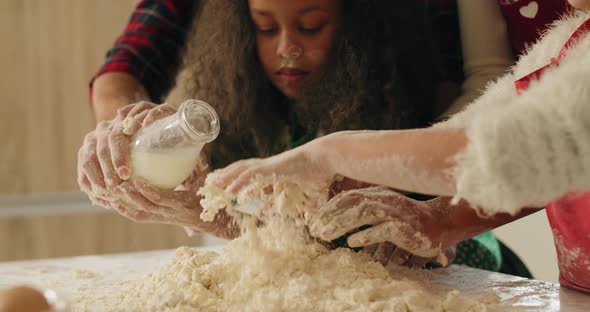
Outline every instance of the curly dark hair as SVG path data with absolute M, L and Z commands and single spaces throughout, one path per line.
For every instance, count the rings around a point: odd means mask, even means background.
M 247 0 L 210 0 L 204 2 L 196 13 L 195 22 L 187 44 L 183 71 L 177 80 L 177 97 L 203 99 L 217 110 L 221 120 L 222 130 L 218 140 L 211 145 L 213 167 L 222 166 L 239 159 L 253 157 L 266 157 L 288 148 L 278 136 L 284 133 L 288 122 L 288 107 L 295 107 L 299 122 L 308 129 L 315 129 L 324 134 L 342 130 L 415 128 L 425 126 L 433 119 L 433 106 L 437 81 L 427 16 L 413 1 L 366 0 L 342 0 L 342 25 L 335 43 L 333 55 L 323 74 L 322 84 L 306 90 L 296 105 L 289 105 L 289 99 L 274 87 L 264 73 L 256 52 L 255 29 L 250 17 Z

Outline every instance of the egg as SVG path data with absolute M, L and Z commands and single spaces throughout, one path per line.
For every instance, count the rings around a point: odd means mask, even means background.
M 50 311 L 51 308 L 42 293 L 32 287 L 26 286 L 20 286 L 1 290 L 0 291 L 0 312 L 33 312 Z

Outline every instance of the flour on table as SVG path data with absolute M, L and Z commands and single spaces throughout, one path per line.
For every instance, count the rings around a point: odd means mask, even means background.
M 71 273 L 72 278 L 77 279 L 91 279 L 96 277 L 96 273 L 92 271 L 76 269 L 77 270 L 73 270 Z
M 318 204 L 327 200 L 327 195 L 314 189 L 312 185 L 302 185 L 274 178 L 271 182 L 273 191 L 269 193 L 267 184 L 260 180 L 254 182 L 254 186 L 238 196 L 238 202 L 248 199 L 245 193 L 256 199 L 262 199 L 277 213 L 265 219 L 265 226 L 257 227 L 253 218 L 241 219 L 242 236 L 228 243 L 221 254 L 207 251 L 199 251 L 186 247 L 179 248 L 174 259 L 160 270 L 127 285 L 114 300 L 118 300 L 115 310 L 126 311 L 373 311 L 488 311 L 496 305 L 461 296 L 456 290 L 442 295 L 430 292 L 427 288 L 427 277 L 421 280 L 407 278 L 395 271 L 410 269 L 399 268 L 387 269 L 367 255 L 343 248 L 332 250 L 310 237 L 306 228 L 294 219 L 305 220 L 313 215 L 313 208 L 318 209 Z M 205 197 L 203 219 L 211 219 L 227 205 L 229 215 L 238 213 L 231 210 L 233 198 L 208 183 L 200 192 Z M 207 204 L 220 204 L 224 207 L 214 207 Z M 415 270 L 416 275 L 429 273 Z

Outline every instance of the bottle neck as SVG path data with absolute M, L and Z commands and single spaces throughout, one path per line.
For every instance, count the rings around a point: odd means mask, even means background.
M 220 125 L 218 116 L 213 108 L 205 102 L 197 100 L 188 100 L 182 103 L 178 111 L 178 115 L 180 126 L 188 136 L 195 142 L 208 143 L 216 139 L 220 130 Z

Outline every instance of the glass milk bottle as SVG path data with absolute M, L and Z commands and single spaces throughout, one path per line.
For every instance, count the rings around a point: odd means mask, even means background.
M 211 142 L 218 136 L 220 128 L 218 116 L 213 108 L 205 102 L 196 100 L 188 100 L 183 103 L 175 114 L 156 121 L 147 127 L 141 129 L 133 138 L 130 149 L 132 175 L 146 180 L 153 185 L 163 189 L 174 189 L 191 175 L 199 160 L 199 155 L 204 144 Z

